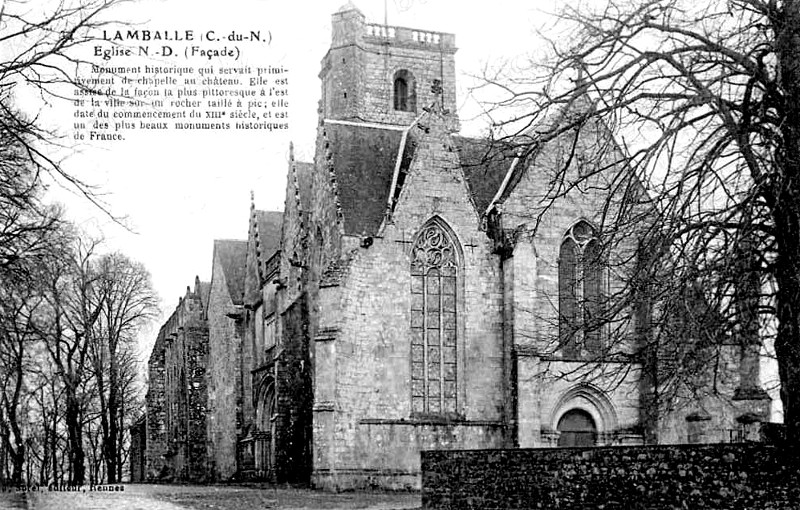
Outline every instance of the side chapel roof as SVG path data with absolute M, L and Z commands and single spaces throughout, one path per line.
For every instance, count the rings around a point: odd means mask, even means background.
M 243 303 L 244 286 L 246 270 L 245 269 L 247 246 L 247 242 L 239 240 L 214 240 L 214 247 L 215 257 L 218 258 L 226 280 L 229 294 L 233 303 L 239 305 Z
M 274 253 L 280 249 L 280 242 L 283 213 L 278 211 L 270 211 L 256 210 L 255 213 L 256 226 L 259 245 L 259 256 L 262 263 L 271 257 Z
M 502 145 L 483 139 L 456 136 L 452 138 L 456 145 L 463 171 L 479 213 L 483 214 L 497 193 L 517 153 L 516 148 L 507 143 Z

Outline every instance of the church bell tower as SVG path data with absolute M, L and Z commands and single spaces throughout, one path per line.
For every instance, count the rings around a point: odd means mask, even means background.
M 322 116 L 327 119 L 356 121 L 407 126 L 426 109 L 438 108 L 456 119 L 455 54 L 455 35 L 366 22 L 364 15 L 349 2 L 332 15 L 332 40 L 330 49 L 322 61 Z

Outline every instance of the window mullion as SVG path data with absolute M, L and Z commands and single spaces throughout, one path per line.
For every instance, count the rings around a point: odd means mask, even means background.
M 586 292 L 586 275 L 584 246 L 576 243 L 577 249 L 576 278 L 577 276 L 576 287 L 576 302 L 577 304 L 576 317 L 578 321 L 578 327 L 576 333 L 576 345 L 580 352 L 585 346 L 585 328 L 586 304 L 585 300 Z
M 445 386 L 444 367 L 445 365 L 444 340 L 444 277 L 441 271 L 438 276 L 439 280 L 439 327 L 439 369 L 440 409 L 443 414 L 446 410 L 445 401 Z
M 425 413 L 429 412 L 429 390 L 428 367 L 428 348 L 427 317 L 428 309 L 427 305 L 428 295 L 428 291 L 427 278 L 428 280 L 427 268 L 423 268 L 422 273 L 422 326 L 423 348 L 423 354 L 422 358 L 423 366 L 423 408 Z

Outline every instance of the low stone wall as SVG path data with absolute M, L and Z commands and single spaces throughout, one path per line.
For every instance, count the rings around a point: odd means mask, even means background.
M 791 459 L 782 459 L 780 450 L 761 444 L 718 444 L 714 445 L 689 445 L 583 448 L 449 451 L 427 451 L 422 453 L 422 502 L 425 509 L 575 509 L 579 508 L 626 509 L 796 509 L 800 503 L 800 489 Z

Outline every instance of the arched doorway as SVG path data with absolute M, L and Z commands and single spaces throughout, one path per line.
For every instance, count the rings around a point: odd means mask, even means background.
M 275 425 L 275 389 L 274 384 L 269 384 L 258 403 L 256 419 L 256 430 L 254 434 L 255 444 L 255 455 L 256 471 L 260 478 L 272 479 L 274 475 L 274 461 L 275 457 L 274 453 Z
M 580 409 L 572 409 L 564 414 L 559 420 L 557 428 L 559 432 L 558 447 L 576 447 L 595 446 L 597 441 L 597 428 L 594 420 L 588 412 Z

